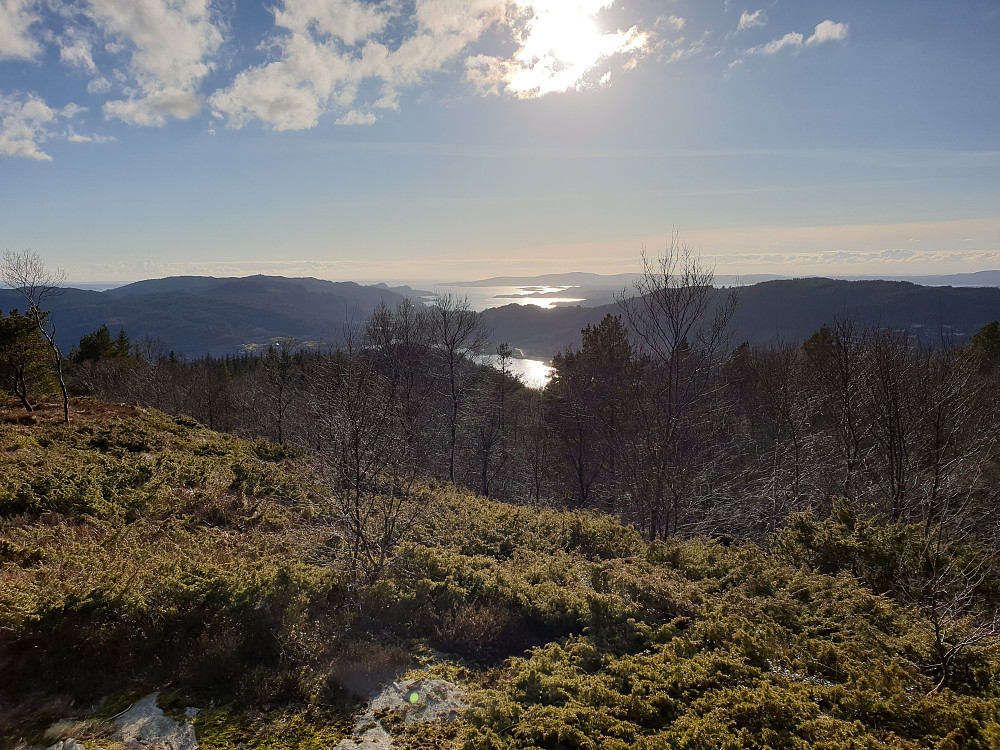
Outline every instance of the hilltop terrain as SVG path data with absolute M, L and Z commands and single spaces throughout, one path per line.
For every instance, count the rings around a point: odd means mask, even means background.
M 57 341 L 67 352 L 81 337 L 105 325 L 116 332 L 123 327 L 136 342 L 151 337 L 160 349 L 193 356 L 236 354 L 253 345 L 265 345 L 275 338 L 295 338 L 302 341 L 336 342 L 343 336 L 344 327 L 365 320 L 380 303 L 393 306 L 406 297 L 407 289 L 360 285 L 353 282 L 332 282 L 309 278 L 293 279 L 269 276 L 254 276 L 243 278 L 176 277 L 138 282 L 102 292 L 67 289 L 52 297 L 48 306 L 57 325 Z M 24 308 L 24 299 L 14 290 L 0 289 L 0 310 Z
M 90 401 L 77 401 L 72 424 L 61 425 L 59 407 L 40 405 L 32 415 L 5 407 L 0 426 L 0 707 L 2 746 L 46 745 L 71 737 L 107 747 L 110 718 L 153 689 L 166 713 L 200 705 L 194 724 L 203 748 L 329 748 L 350 734 L 371 690 L 399 678 L 439 679 L 461 687 L 469 706 L 455 723 L 408 724 L 380 715 L 399 747 L 534 748 L 594 747 L 985 748 L 1000 744 L 1000 653 L 988 644 L 961 649 L 943 685 L 927 614 L 883 583 L 906 574 L 910 544 L 921 545 L 921 529 L 876 522 L 842 504 L 827 521 L 795 515 L 764 545 L 704 538 L 651 542 L 607 515 L 516 506 L 488 500 L 429 479 L 412 483 L 400 511 L 406 530 L 378 575 L 361 577 L 347 565 L 345 520 L 329 513 L 336 490 L 324 486 L 317 455 L 213 432 L 188 418 Z
M 731 323 L 732 343 L 765 344 L 775 342 L 801 342 L 824 324 L 832 324 L 835 319 L 853 318 L 861 325 L 905 331 L 916 335 L 926 344 L 940 344 L 942 337 L 964 343 L 984 325 L 1000 316 L 1000 287 L 943 287 L 921 286 L 906 281 L 844 281 L 821 278 L 805 278 L 767 281 L 739 288 L 738 301 Z M 514 305 L 489 309 L 483 312 L 484 321 L 493 331 L 493 340 L 510 342 L 532 357 L 546 358 L 579 345 L 581 329 L 597 324 L 608 314 L 616 315 L 622 312 L 616 303 L 594 307 L 566 307 L 550 310 Z
M 179 277 L 138 282 L 103 292 L 67 289 L 49 302 L 59 344 L 67 351 L 83 337 L 105 324 L 114 333 L 123 328 L 134 342 L 149 341 L 164 353 L 171 351 L 191 357 L 232 355 L 282 338 L 331 344 L 341 341 L 346 329 L 360 326 L 382 302 L 391 308 L 407 297 L 418 302 L 423 293 L 407 287 L 363 286 L 354 283 L 261 276 L 243 278 Z M 822 325 L 832 323 L 835 317 L 854 317 L 864 325 L 915 330 L 927 342 L 939 341 L 942 333 L 962 342 L 1000 314 L 1000 290 L 996 287 L 931 287 L 900 281 L 842 281 L 818 278 L 763 281 L 740 289 L 740 301 L 732 322 L 734 344 L 803 340 Z M 486 310 L 482 315 L 491 332 L 492 347 L 505 341 L 525 356 L 545 359 L 580 343 L 580 330 L 620 311 L 610 295 L 629 286 L 623 276 L 620 289 L 583 288 L 593 301 L 607 300 L 605 304 L 564 307 L 548 310 L 512 304 Z M 13 290 L 0 290 L 0 310 L 23 308 L 23 299 Z M 559 278 L 591 283 L 579 275 Z M 518 279 L 495 279 L 488 282 L 514 281 Z

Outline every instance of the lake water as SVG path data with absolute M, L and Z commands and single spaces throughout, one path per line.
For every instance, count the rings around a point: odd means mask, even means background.
M 547 309 L 562 305 L 579 304 L 587 300 L 571 296 L 573 286 L 492 286 L 488 287 L 462 286 L 442 283 L 400 282 L 385 282 L 390 286 L 408 285 L 414 289 L 432 292 L 436 295 L 450 293 L 459 298 L 467 297 L 471 308 L 478 312 L 509 304 L 532 305 Z M 511 359 L 508 366 L 513 374 L 530 388 L 543 389 L 552 377 L 553 369 L 547 361 L 516 357 Z M 497 366 L 497 356 L 486 355 L 478 358 L 480 362 Z M 433 302 L 434 295 L 422 298 L 426 302 Z M 565 296 L 557 293 L 566 292 Z M 557 296 L 540 296 L 552 294 Z
M 554 370 L 549 364 L 541 360 L 514 357 L 508 361 L 508 370 L 528 387 L 538 389 L 544 388 L 551 378 Z M 499 362 L 497 355 L 484 355 L 476 359 L 482 363 L 488 364 L 498 368 Z
M 571 296 L 573 287 L 569 286 L 508 286 L 486 287 L 463 287 L 444 284 L 419 285 L 411 283 L 410 286 L 440 294 L 450 293 L 460 298 L 468 297 L 471 308 L 479 312 L 489 308 L 499 307 L 509 304 L 532 305 L 547 309 L 562 305 L 581 304 L 585 299 Z M 432 297 L 425 301 L 434 301 Z M 565 296 L 557 293 L 566 292 Z
M 544 361 L 538 360 L 514 358 L 510 364 L 511 371 L 529 387 L 539 389 L 544 388 L 551 379 L 554 369 Z

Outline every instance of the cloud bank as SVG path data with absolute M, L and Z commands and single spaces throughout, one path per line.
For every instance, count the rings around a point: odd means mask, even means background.
M 282 132 L 315 128 L 323 119 L 341 126 L 367 126 L 400 107 L 405 92 L 448 75 L 479 95 L 529 99 L 572 90 L 608 87 L 648 56 L 668 65 L 697 57 L 711 59 L 726 54 L 732 61 L 721 72 L 727 76 L 748 55 L 771 55 L 846 39 L 849 26 L 826 19 L 809 36 L 796 32 L 736 53 L 713 44 L 711 31 L 691 32 L 688 18 L 665 14 L 646 23 L 620 0 L 274 0 L 255 9 L 268 23 L 254 27 L 256 38 L 238 38 L 236 10 L 251 6 L 230 0 L 4 0 L 0 4 L 0 60 L 38 66 L 58 56 L 62 75 L 84 77 L 92 111 L 101 113 L 106 121 L 157 128 L 206 113 L 230 130 L 256 125 Z M 74 143 L 108 141 L 108 136 L 83 136 L 55 125 L 63 110 L 46 104 L 37 92 L 10 90 L 8 84 L 0 130 L 1 155 L 48 159 L 40 143 L 60 139 Z M 764 9 L 741 11 L 737 32 L 750 33 L 769 24 Z
M 652 37 L 638 28 L 600 30 L 597 17 L 619 0 L 412 0 L 281 0 L 265 7 L 274 20 L 271 29 L 249 46 L 265 58 L 257 63 L 236 59 L 244 40 L 234 40 L 223 0 L 70 0 L 58 3 L 41 0 L 5 0 L 0 6 L 0 60 L 37 60 L 47 46 L 54 47 L 63 66 L 88 77 L 87 93 L 108 96 L 101 109 L 105 118 L 133 125 L 164 127 L 170 119 L 190 119 L 207 108 L 232 129 L 257 121 L 276 130 L 312 129 L 328 113 L 340 124 L 371 124 L 382 111 L 398 109 L 400 92 L 445 71 L 462 75 L 480 92 L 528 97 L 585 86 L 590 79 L 608 85 L 611 57 L 640 55 Z M 510 51 L 488 55 L 470 48 L 492 30 Z M 206 90 L 208 78 L 223 69 L 230 72 L 229 78 Z
M 367 124 L 376 121 L 379 111 L 397 108 L 400 91 L 450 67 L 490 29 L 502 29 L 518 46 L 513 55 L 466 55 L 466 77 L 482 93 L 531 97 L 580 87 L 598 65 L 616 56 L 641 53 L 650 38 L 635 26 L 625 31 L 602 32 L 597 27 L 596 14 L 614 3 L 607 0 L 417 0 L 412 15 L 403 15 L 394 1 L 372 4 L 349 0 L 326 3 L 315 0 L 286 0 L 274 13 L 276 31 L 271 41 L 276 59 L 240 72 L 232 84 L 208 98 L 212 111 L 232 128 L 240 128 L 257 119 L 277 130 L 297 130 L 315 127 L 321 116 L 331 111 L 340 113 L 339 124 Z M 607 70 L 600 70 L 598 80 L 608 81 Z M 393 36 L 393 44 L 382 40 Z

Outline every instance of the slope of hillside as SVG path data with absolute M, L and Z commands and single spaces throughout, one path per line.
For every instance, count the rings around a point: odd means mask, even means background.
M 255 276 L 236 279 L 180 277 L 139 282 L 104 292 L 69 289 L 48 300 L 60 345 L 67 351 L 83 336 L 106 324 L 113 333 L 123 327 L 135 343 L 147 336 L 161 341 L 164 352 L 171 350 L 192 357 L 240 353 L 247 345 L 265 345 L 277 337 L 328 343 L 341 339 L 345 326 L 361 324 L 381 302 L 393 307 L 405 296 L 382 285 L 364 286 L 349 282 Z M 861 323 L 912 330 L 930 342 L 944 334 L 963 340 L 1000 315 L 1000 288 L 923 287 L 906 282 L 876 281 L 841 281 L 819 278 L 765 281 L 741 288 L 739 305 L 733 321 L 734 342 L 762 343 L 775 340 L 803 340 L 824 323 L 831 323 L 835 317 L 856 316 Z M 496 343 L 506 342 L 530 357 L 549 358 L 559 351 L 579 344 L 581 329 L 621 310 L 615 304 L 592 307 L 566 307 L 550 310 L 514 305 L 485 310 L 484 319 Z M 0 290 L 0 309 L 24 308 L 23 299 L 12 290 Z
M 30 415 L 0 409 L 0 746 L 21 747 L 72 738 L 107 747 L 112 735 L 110 719 L 148 691 L 160 689 L 160 705 L 169 712 L 200 705 L 195 725 L 202 748 L 330 748 L 350 733 L 370 691 L 401 676 L 459 684 L 469 706 L 455 723 L 407 724 L 390 712 L 378 715 L 401 747 L 500 748 L 751 748 L 988 748 L 1000 741 L 1000 657 L 992 646 L 964 648 L 947 685 L 939 690 L 932 635 L 921 613 L 878 594 L 850 574 L 813 570 L 834 549 L 855 549 L 852 565 L 885 564 L 910 531 L 884 529 L 848 515 L 822 523 L 800 516 L 765 550 L 750 544 L 697 540 L 649 543 L 608 516 L 505 505 L 426 481 L 413 488 L 414 521 L 383 577 L 363 583 L 345 569 L 337 525 L 318 524 L 329 491 L 310 483 L 307 454 L 210 432 L 187 418 L 81 401 L 70 426 L 59 425 L 57 408 Z
M 352 282 L 337 283 L 308 278 L 294 279 L 280 277 L 254 276 L 243 278 L 177 277 L 144 281 L 100 293 L 68 289 L 46 301 L 57 328 L 58 343 L 67 351 L 87 334 L 106 324 L 113 332 L 123 327 L 135 343 L 147 336 L 161 340 L 164 349 L 192 356 L 237 354 L 248 344 L 264 345 L 276 338 L 290 337 L 306 341 L 334 342 L 341 338 L 344 326 L 364 321 L 381 302 L 394 306 L 405 297 L 387 288 L 362 286 Z M 13 290 L 0 290 L 0 309 L 24 308 L 23 299 Z
M 1000 288 L 925 287 L 902 281 L 843 281 L 820 278 L 768 281 L 740 288 L 738 303 L 731 327 L 734 342 L 802 341 L 824 324 L 832 324 L 836 318 L 854 317 L 862 324 L 908 331 L 932 345 L 940 342 L 943 335 L 962 343 L 992 320 L 1000 319 Z M 549 358 L 558 351 L 579 345 L 581 328 L 599 322 L 605 315 L 622 313 L 618 304 L 595 307 L 570 307 L 553 310 L 509 305 L 484 311 L 484 320 L 494 331 L 494 341 L 510 341 L 532 356 Z

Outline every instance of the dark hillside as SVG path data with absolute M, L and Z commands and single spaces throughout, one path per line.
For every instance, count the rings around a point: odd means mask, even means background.
M 597 324 L 609 311 L 616 315 L 619 311 L 615 305 L 596 307 L 571 306 L 544 310 L 531 305 L 508 304 L 502 307 L 486 309 L 482 314 L 484 322 L 491 331 L 493 342 L 509 342 L 526 356 L 548 359 L 558 351 L 564 351 L 573 346 L 579 346 L 581 330 L 588 325 Z
M 742 288 L 732 325 L 734 342 L 762 344 L 773 341 L 802 341 L 824 324 L 831 324 L 835 318 L 855 317 L 864 325 L 909 331 L 927 343 L 939 342 L 944 334 L 962 343 L 992 320 L 1000 319 L 1000 289 L 993 287 L 926 287 L 900 281 L 843 281 L 820 278 L 767 281 Z M 617 304 L 591 308 L 575 307 L 552 310 L 509 305 L 484 311 L 484 320 L 495 332 L 494 340 L 515 342 L 530 355 L 547 358 L 568 347 L 579 345 L 581 328 L 598 323 L 606 314 L 620 314 Z
M 139 281 L 104 291 L 103 295 L 112 298 L 120 298 L 137 295 L 164 293 L 202 293 L 215 287 L 221 283 L 232 279 L 210 277 L 192 276 L 177 276 Z
M 274 339 L 288 337 L 304 341 L 333 342 L 342 337 L 344 326 L 361 324 L 381 302 L 393 307 L 404 296 L 382 286 L 361 286 L 356 283 L 260 276 L 241 278 L 178 277 L 139 282 L 102 293 L 69 289 L 49 301 L 60 344 L 67 352 L 81 337 L 106 324 L 113 332 L 123 327 L 134 342 L 148 336 L 161 339 L 166 349 L 194 357 L 240 353 L 246 345 L 265 345 Z M 864 324 L 908 330 L 928 341 L 940 340 L 942 332 L 961 341 L 1000 315 L 1000 288 L 926 287 L 904 282 L 876 281 L 844 281 L 810 278 L 764 282 L 742 288 L 734 323 L 734 340 L 754 342 L 801 340 L 835 317 L 856 316 Z M 619 311 L 616 305 L 593 307 L 566 307 L 549 310 L 511 304 L 485 311 L 483 317 L 496 342 L 507 342 L 530 356 L 549 358 L 559 351 L 579 345 L 581 329 Z M 24 308 L 20 296 L 11 290 L 0 290 L 0 309 Z
M 68 289 L 48 301 L 60 345 L 67 351 L 83 337 L 103 325 L 114 331 L 123 327 L 135 343 L 147 336 L 162 340 L 163 348 L 190 356 L 239 354 L 247 345 L 265 345 L 275 338 L 292 337 L 303 341 L 334 342 L 342 336 L 344 327 L 365 320 L 382 301 L 393 307 L 403 296 L 385 288 L 362 286 L 352 282 L 337 283 L 308 278 L 294 279 L 279 277 L 255 276 L 244 278 L 177 277 L 139 282 L 101 293 Z M 23 307 L 21 296 L 10 290 L 0 290 L 0 309 Z
M 843 281 L 818 278 L 764 282 L 741 290 L 735 321 L 736 338 L 756 343 L 778 340 L 802 341 L 824 323 L 832 323 L 834 317 L 855 317 L 863 324 L 895 330 L 907 330 L 930 343 L 944 335 L 954 336 L 959 342 L 966 340 L 984 325 L 1000 316 L 1000 288 L 929 287 L 901 281 Z

